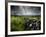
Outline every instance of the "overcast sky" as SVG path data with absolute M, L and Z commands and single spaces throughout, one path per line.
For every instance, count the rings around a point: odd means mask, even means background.
M 41 15 L 41 7 L 37 7 L 29 6 L 11 6 L 11 14 L 14 15 L 34 15 L 32 16 L 37 15 Z

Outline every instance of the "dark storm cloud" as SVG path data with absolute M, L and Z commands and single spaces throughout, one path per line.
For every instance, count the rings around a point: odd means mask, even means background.
M 37 7 L 29 6 L 11 6 L 11 14 L 14 15 L 40 15 L 41 13 L 41 7 Z

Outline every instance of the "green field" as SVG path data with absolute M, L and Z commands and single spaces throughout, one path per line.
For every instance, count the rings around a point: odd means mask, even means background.
M 26 23 L 25 19 L 26 19 L 29 18 L 27 19 L 34 21 L 32 20 L 37 20 L 37 21 L 41 19 L 41 17 L 39 16 L 11 16 L 11 31 L 24 31 L 25 25 L 25 21 Z

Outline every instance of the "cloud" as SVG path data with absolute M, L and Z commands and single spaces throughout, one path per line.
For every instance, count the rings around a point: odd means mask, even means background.
M 31 16 L 37 15 L 41 15 L 41 7 L 37 7 L 29 6 L 11 6 L 11 9 L 12 15 L 33 15 Z

